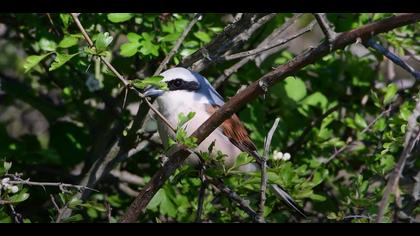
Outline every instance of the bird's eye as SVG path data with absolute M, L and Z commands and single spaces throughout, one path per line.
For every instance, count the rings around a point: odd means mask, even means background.
M 179 79 L 177 79 L 173 81 L 173 85 L 176 87 L 180 87 L 183 83 L 183 81 Z

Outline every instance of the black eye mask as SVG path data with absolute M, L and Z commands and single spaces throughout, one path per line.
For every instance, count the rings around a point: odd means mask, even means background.
M 193 81 L 188 82 L 183 80 L 184 79 L 175 79 L 168 82 L 167 82 L 169 90 L 171 91 L 180 90 L 194 91 L 199 89 L 199 85 L 197 82 Z

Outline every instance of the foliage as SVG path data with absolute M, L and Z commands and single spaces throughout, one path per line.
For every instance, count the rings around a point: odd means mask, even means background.
M 135 118 L 139 97 L 130 91 L 123 109 L 124 94 L 118 79 L 96 56 L 103 56 L 140 91 L 150 85 L 168 89 L 160 76 L 152 76 L 159 64 L 171 49 L 193 16 L 192 14 L 117 13 L 101 14 L 81 14 L 79 18 L 94 42 L 94 47 L 89 47 L 70 16 L 70 14 L 2 14 L 0 22 L 6 22 L 7 32 L 0 40 L 0 159 L 0 176 L 1 180 L 0 200 L 10 201 L 25 222 L 55 222 L 60 215 L 51 202 L 51 194 L 60 208 L 66 206 L 74 211 L 61 222 L 117 222 L 133 200 L 133 194 L 142 188 L 160 167 L 160 157 L 164 152 L 161 143 L 150 137 L 156 130 L 155 120 L 147 120 L 144 126 L 133 134 L 126 134 Z M 269 189 L 263 215 L 268 222 L 333 222 L 337 221 L 366 222 L 374 221 L 389 173 L 393 170 L 403 147 L 408 118 L 415 107 L 418 83 L 403 87 L 382 69 L 388 62 L 374 51 L 368 51 L 360 57 L 350 46 L 327 55 L 271 88 L 265 97 L 249 103 L 238 113 L 260 153 L 263 153 L 263 142 L 274 119 L 280 117 L 279 127 L 273 137 L 269 160 L 268 181 L 283 186 L 311 214 L 307 220 L 298 219 Z M 170 178 L 154 197 L 139 222 L 194 222 L 201 182 L 196 168 L 185 165 Z M 107 154 L 117 137 L 131 138 L 133 144 L 129 149 L 145 144 L 134 155 L 117 164 L 114 172 L 137 175 L 136 181 L 128 181 L 116 174 L 108 174 L 94 188 L 99 190 L 83 200 L 73 191 L 22 185 L 7 185 L 7 175 L 15 172 L 36 181 L 80 183 L 93 163 Z M 236 171 L 238 167 L 253 161 L 248 155 L 242 154 L 231 168 L 226 169 L 221 163 L 224 153 L 213 153 L 210 146 L 209 152 L 199 154 L 209 166 L 205 174 L 223 179 L 224 183 L 255 207 L 259 204 L 260 172 L 246 174 Z M 248 84 L 294 57 L 297 52 L 290 47 L 268 56 L 260 65 L 250 61 L 228 79 L 218 91 L 226 98 L 233 96 L 241 86 Z M 206 14 L 193 28 L 168 65 L 175 65 L 210 41 L 225 28 L 229 14 Z M 202 220 L 209 222 L 250 222 L 250 218 L 227 197 L 208 187 L 204 199 Z M 406 26 L 380 35 L 376 39 L 389 45 L 402 57 L 409 51 L 419 55 L 419 24 Z M 398 208 L 413 219 L 420 213 L 413 196 L 413 178 L 419 170 L 420 161 L 417 157 L 408 163 L 399 190 L 402 205 Z M 326 14 L 338 33 L 359 27 L 369 22 L 386 18 L 393 14 Z M 242 50 L 252 49 L 291 15 L 278 14 L 265 25 L 243 46 Z M 175 140 L 170 140 L 193 148 L 198 144 L 186 134 L 185 127 L 195 114 L 180 114 Z M 232 62 L 222 62 L 201 72 L 212 82 L 230 66 Z M 0 222 L 14 222 L 9 205 L 0 205 Z M 395 202 L 392 198 L 386 213 L 386 221 L 404 221 L 394 218 Z M 279 152 L 289 152 L 292 158 L 277 158 Z M 308 14 L 298 23 L 304 25 L 313 18 Z M 331 109 L 335 109 L 314 125 L 310 124 Z M 303 142 L 295 148 L 290 148 L 304 133 Z M 334 156 L 343 146 L 348 148 Z

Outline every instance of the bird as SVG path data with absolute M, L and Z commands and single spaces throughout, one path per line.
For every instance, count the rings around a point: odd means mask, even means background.
M 217 92 L 206 78 L 200 74 L 182 67 L 175 67 L 164 71 L 159 75 L 163 77 L 161 81 L 167 84 L 167 89 L 159 89 L 154 86 L 150 86 L 144 90 L 144 96 L 155 98 L 159 108 L 159 111 L 173 127 L 177 127 L 180 112 L 187 115 L 190 111 L 195 113 L 194 117 L 184 127 L 187 134 L 190 135 L 216 111 L 224 104 L 224 98 Z M 259 171 L 262 159 L 243 124 L 237 115 L 233 114 L 230 118 L 227 119 L 195 148 L 194 152 L 207 152 L 212 144 L 213 150 L 222 152 L 224 155 L 224 165 L 228 167 L 233 166 L 237 157 L 243 152 L 247 153 L 256 159 L 256 163 L 249 163 L 238 167 L 239 171 L 248 172 Z M 276 184 L 271 184 L 270 186 L 274 193 L 288 205 L 292 209 L 304 217 L 306 217 L 304 211 L 282 187 Z M 175 136 L 175 132 L 157 118 L 158 129 L 159 135 L 164 146 L 167 147 L 170 138 Z M 198 165 L 200 161 L 196 155 L 191 154 L 186 161 L 189 165 Z

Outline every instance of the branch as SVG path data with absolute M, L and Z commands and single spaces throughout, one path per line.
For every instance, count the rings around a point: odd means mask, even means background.
M 15 202 L 4 200 L 0 200 L 0 205 L 14 204 L 13 203 Z
M 389 196 L 391 192 L 395 194 L 398 186 L 400 175 L 401 177 L 406 162 L 414 148 L 417 144 L 420 138 L 420 128 L 417 123 L 417 120 L 420 116 L 420 97 L 418 96 L 418 100 L 415 108 L 410 116 L 408 120 L 407 130 L 405 138 L 404 148 L 400 156 L 400 158 L 390 176 L 385 189 L 384 194 L 379 204 L 379 208 L 376 220 L 376 223 L 379 223 L 383 221 L 383 217 L 385 213 L 385 209 L 387 208 Z
M 332 44 L 336 36 L 336 34 L 334 30 L 332 29 L 332 25 L 328 20 L 325 14 L 326 13 L 313 13 L 314 16 L 319 25 L 327 40 L 329 44 L 330 48 L 331 51 L 333 47 Z
M 275 47 L 283 45 L 291 41 L 312 30 L 315 24 L 315 21 L 311 23 L 306 27 L 298 31 L 296 34 L 292 35 L 285 39 L 280 40 L 271 44 L 262 47 L 258 47 L 254 49 L 247 51 L 233 54 L 224 56 L 220 59 L 223 60 L 232 60 L 245 57 L 251 56 L 266 51 Z
M 63 208 L 60 208 L 56 202 L 55 199 L 52 194 L 50 194 L 50 198 L 54 206 L 57 211 L 58 212 L 57 217 L 55 221 L 55 223 L 60 223 L 62 221 L 64 214 L 66 207 L 67 209 L 68 203 L 65 204 Z
M 23 223 L 23 218 L 21 214 L 16 212 L 14 207 L 13 204 L 9 204 L 9 209 L 10 207 L 13 217 L 13 218 L 16 224 L 17 223 Z
M 295 14 L 295 15 L 278 28 L 276 29 L 255 48 L 259 48 L 264 47 L 271 44 L 277 40 L 282 37 L 282 35 L 298 18 L 302 16 L 302 14 Z M 240 68 L 250 61 L 255 59 L 258 55 L 251 55 L 253 56 L 246 57 L 239 61 L 229 68 L 223 71 L 223 74 L 218 77 L 213 84 L 213 88 L 217 89 L 223 84 L 226 79 L 230 77 L 233 73 L 237 72 Z M 275 53 L 283 47 L 277 47 L 279 48 L 274 48 L 268 51 L 273 51 L 274 49 Z
M 227 51 L 237 48 L 245 42 L 263 25 L 275 16 L 274 12 L 270 14 L 252 13 L 244 13 L 240 19 L 225 28 L 225 30 L 218 35 L 209 43 L 191 55 L 184 58 L 178 66 L 183 67 L 190 67 L 194 71 L 199 72 L 207 67 L 214 62 Z
M 365 42 L 365 46 L 368 46 L 374 49 L 379 52 L 406 71 L 412 75 L 416 80 L 420 81 L 420 72 L 417 71 L 398 56 L 387 49 L 383 47 L 383 46 L 376 42 L 372 39 L 368 39 L 366 43 Z
M 164 59 L 154 74 L 155 76 L 158 75 L 165 69 L 167 64 L 170 60 L 175 54 L 178 50 L 184 41 L 186 37 L 191 30 L 194 25 L 201 19 L 202 15 L 200 14 L 195 14 L 194 18 L 192 19 L 181 35 L 177 40 L 174 46 L 169 53 Z
M 323 42 L 317 47 L 309 50 L 297 56 L 287 63 L 276 68 L 272 71 L 242 90 L 229 100 L 201 125 L 191 136 L 197 138 L 197 144 L 199 144 L 225 120 L 246 104 L 266 92 L 269 87 L 281 81 L 288 76 L 292 75 L 307 65 L 312 63 L 326 55 L 330 52 L 328 42 Z M 142 190 L 127 210 L 122 218 L 121 222 L 134 222 L 166 180 L 170 176 L 179 168 L 190 153 L 183 146 L 177 145 L 169 151 L 168 160 L 162 168 L 155 173 L 151 180 Z M 354 42 L 359 38 L 365 39 L 372 37 L 372 35 L 388 31 L 401 26 L 416 22 L 420 20 L 420 14 L 414 13 L 402 14 L 369 24 L 353 30 L 342 33 L 333 41 L 333 51 L 342 48 Z
M 264 222 L 264 208 L 266 199 L 267 179 L 267 172 L 266 170 L 267 166 L 267 162 L 269 155 L 270 147 L 272 139 L 272 138 L 280 120 L 281 119 L 277 118 L 276 119 L 265 140 L 264 150 L 264 154 L 262 158 L 261 167 L 261 180 L 260 195 L 259 208 L 257 212 L 257 220 L 260 224 Z
M 8 181 L 8 183 L 13 184 L 20 184 L 32 186 L 40 186 L 44 188 L 47 186 L 51 186 L 60 187 L 58 188 L 62 191 L 65 191 L 65 188 L 75 188 L 79 191 L 83 191 L 86 189 L 91 190 L 96 192 L 100 192 L 98 190 L 85 186 L 79 185 L 75 185 L 63 183 L 55 182 L 37 182 L 29 181 L 29 179 L 25 180 L 18 178 L 20 177 L 13 176 L 15 180 L 12 180 Z

